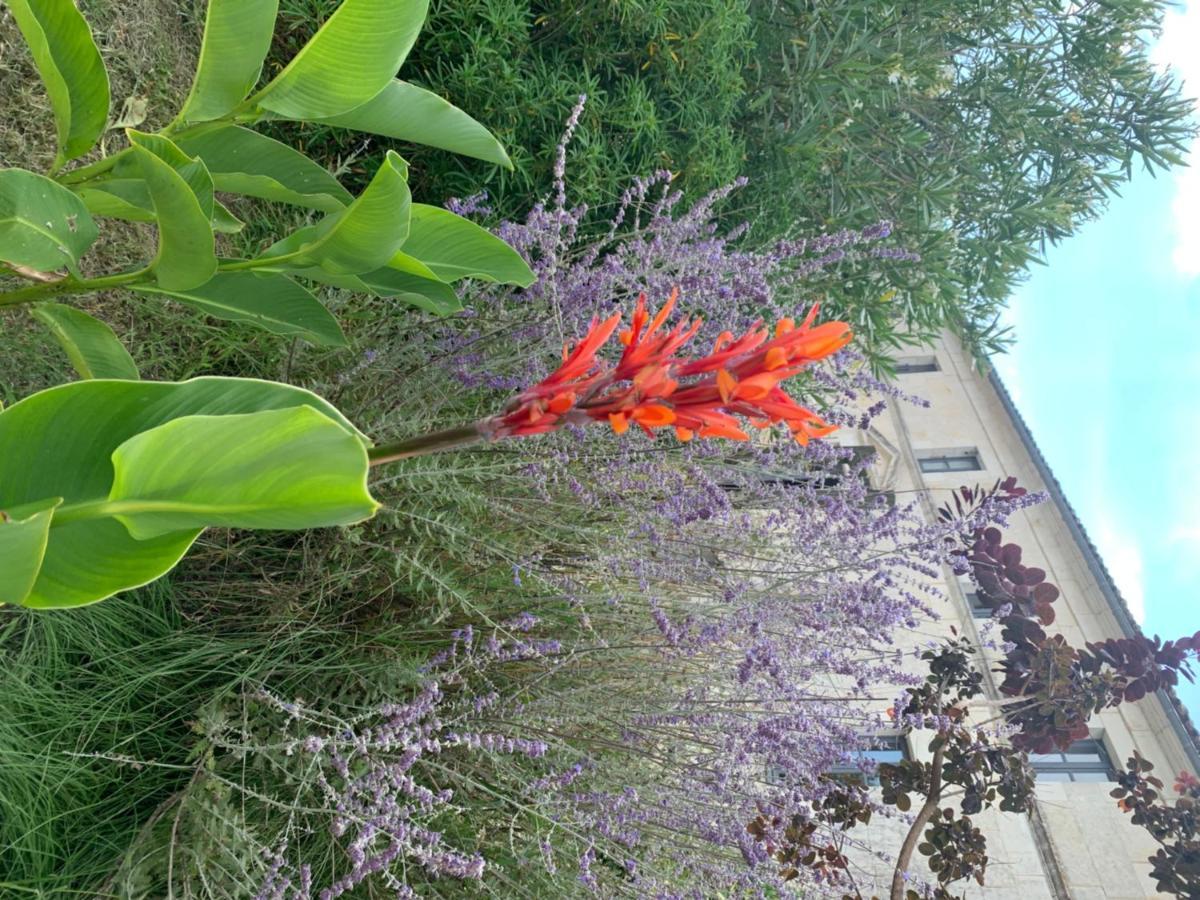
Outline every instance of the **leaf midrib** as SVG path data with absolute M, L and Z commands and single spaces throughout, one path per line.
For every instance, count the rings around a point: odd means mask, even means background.
M 120 500 L 98 499 L 61 506 L 57 509 L 51 524 L 51 528 L 80 521 L 143 514 L 162 513 L 217 514 L 226 515 L 233 513 L 251 513 L 274 509 L 276 505 L 265 503 L 239 504 L 210 504 L 194 502 L 156 500 Z

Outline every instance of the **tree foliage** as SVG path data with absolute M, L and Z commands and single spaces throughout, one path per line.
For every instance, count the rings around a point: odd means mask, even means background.
M 753 209 L 750 242 L 890 219 L 906 245 L 923 257 L 921 269 L 892 264 L 879 277 L 853 277 L 826 289 L 830 312 L 850 322 L 879 356 L 949 325 L 979 353 L 1001 349 L 1009 338 L 997 319 L 1008 297 L 1046 247 L 1096 215 L 1136 168 L 1174 166 L 1191 131 L 1189 107 L 1175 81 L 1152 66 L 1147 49 L 1166 5 L 1163 0 L 1069 3 L 1064 0 L 881 2 L 874 0 L 660 0 L 561 2 L 557 0 L 434 0 L 428 38 L 411 57 L 412 76 L 490 123 L 512 152 L 513 172 L 412 150 L 417 185 L 435 194 L 466 197 L 485 185 L 497 215 L 511 220 L 523 215 L 529 199 L 552 191 L 552 148 L 577 94 L 590 95 L 572 153 L 576 199 L 596 209 L 616 202 L 627 179 L 667 168 L 693 197 L 745 173 L 752 182 L 727 213 L 735 221 Z M 302 140 L 325 158 L 378 158 L 387 145 L 306 126 Z M 321 22 L 329 0 L 283 0 L 283 15 L 292 30 L 277 47 L 281 56 Z

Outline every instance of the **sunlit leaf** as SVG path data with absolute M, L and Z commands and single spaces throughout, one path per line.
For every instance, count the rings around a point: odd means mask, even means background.
M 76 371 L 83 379 L 121 379 L 136 380 L 140 377 L 136 363 L 110 327 L 105 323 L 74 307 L 44 301 L 31 309 L 32 314 L 49 328 L 54 337 L 63 348 Z
M 58 139 L 58 164 L 82 156 L 92 148 L 104 130 L 108 115 L 110 93 L 108 76 L 88 25 L 72 0 L 7 0 L 7 5 L 24 37 L 49 96 L 55 117 Z
M 485 229 L 444 209 L 422 204 L 412 204 L 411 234 L 400 250 L 428 266 L 442 280 L 449 281 L 470 278 L 527 286 L 534 281 L 535 276 L 523 259 L 513 248 Z
M 389 151 L 385 160 L 364 192 L 341 212 L 329 215 L 316 225 L 298 231 L 269 248 L 263 257 L 279 257 L 280 263 L 298 267 L 315 265 L 337 274 L 354 274 L 370 271 L 385 265 L 409 236 L 411 196 L 407 182 L 407 165 L 396 153 Z
M 172 453 L 174 471 L 161 474 L 187 496 L 187 465 L 196 479 L 204 479 L 210 460 L 230 478 L 232 462 L 226 451 L 243 449 L 248 472 L 259 472 L 261 448 L 270 446 L 269 456 L 290 483 L 316 476 L 317 508 L 304 525 L 292 512 L 283 514 L 291 527 L 314 527 L 351 520 L 353 513 L 345 498 L 362 489 L 366 471 L 365 440 L 333 407 L 311 393 L 291 386 L 247 379 L 203 378 L 179 384 L 125 381 L 81 381 L 40 392 L 0 412 L 0 509 L 10 511 L 61 496 L 64 504 L 54 512 L 44 559 L 32 589 L 19 602 L 38 608 L 84 605 L 161 577 L 176 564 L 202 530 L 199 518 L 186 527 L 137 541 L 115 515 L 137 515 L 140 510 L 108 508 L 115 481 L 114 456 L 130 439 L 186 416 L 217 425 L 208 438 L 190 431 L 174 451 L 156 438 L 155 454 Z M 348 439 L 344 440 L 310 417 L 304 428 L 287 427 L 298 443 L 286 446 L 270 441 L 278 420 L 258 420 L 263 433 L 251 435 L 251 422 L 223 423 L 225 417 L 307 406 Z M 254 499 L 254 510 L 213 512 L 209 522 L 266 521 L 262 508 L 268 485 L 246 484 L 240 489 Z M 320 445 L 336 455 L 316 464 L 301 446 L 307 437 L 320 433 Z M 335 490 L 312 471 L 327 466 L 354 482 L 353 492 L 341 481 Z M 291 504 L 295 485 L 279 483 L 281 503 Z M 374 504 L 358 496 L 357 515 L 369 516 Z M 288 467 L 289 454 L 306 461 L 302 466 Z M 119 502 L 133 498 L 124 488 Z M 156 530 L 147 518 L 146 531 Z
M 305 155 L 278 141 L 244 128 L 227 125 L 216 125 L 179 137 L 178 144 L 183 151 L 204 161 L 218 190 L 307 207 L 330 213 L 338 211 L 353 201 L 353 196 L 325 169 Z
M 321 123 L 434 147 L 494 163 L 512 169 L 512 164 L 502 145 L 485 127 L 466 113 L 438 95 L 396 78 L 376 96 L 361 106 L 336 116 L 317 119 Z
M 59 497 L 8 510 L 0 509 L 0 571 L 4 576 L 0 581 L 0 604 L 15 604 L 24 601 L 34 586 L 41 567 L 47 545 L 53 510 L 62 502 Z
M 169 290 L 153 285 L 132 287 L 137 292 L 168 296 L 216 318 L 252 324 L 275 334 L 303 338 L 315 344 L 334 346 L 345 346 L 345 337 L 335 318 L 308 290 L 282 274 L 246 272 L 220 272 L 202 286 L 184 290 Z
M 211 278 L 217 267 L 211 218 L 211 201 L 207 213 L 201 204 L 201 199 L 181 174 L 167 162 L 142 144 L 142 136 L 131 131 L 132 150 L 149 190 L 158 224 L 159 236 L 157 252 L 150 266 L 159 285 L 168 290 L 185 290 L 199 286 Z M 203 169 L 203 163 L 196 162 L 197 176 Z M 208 183 L 211 191 L 211 178 Z
M 271 43 L 279 0 L 209 0 L 202 43 L 195 77 L 189 94 L 180 113 L 180 119 L 188 121 L 206 121 L 224 116 L 240 104 L 255 86 Z
M 2 169 L 0 173 L 0 262 L 24 266 L 43 272 L 52 272 L 64 267 L 76 273 L 80 258 L 98 237 L 98 231 L 83 202 L 75 194 L 47 178 L 21 169 Z
M 377 506 L 366 489 L 368 462 L 363 442 L 328 417 L 307 405 L 291 408 L 221 416 L 196 415 L 179 418 L 126 440 L 113 454 L 114 479 L 104 512 L 117 518 L 138 541 L 188 529 L 211 526 L 292 530 L 353 523 L 371 517 Z
M 415 42 L 426 16 L 428 0 L 344 0 L 309 42 L 300 50 L 279 75 L 254 96 L 253 101 L 261 108 L 287 118 L 307 120 L 336 116 L 360 106 L 375 97 L 391 82 Z

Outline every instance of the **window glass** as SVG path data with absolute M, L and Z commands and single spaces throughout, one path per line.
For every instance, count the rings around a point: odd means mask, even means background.
M 989 605 L 985 603 L 976 591 L 967 591 L 966 596 L 973 618 L 991 618 L 992 614 L 992 609 Z
M 914 357 L 898 360 L 895 366 L 897 375 L 920 373 L 937 372 L 939 368 L 936 357 L 931 356 Z
M 882 763 L 897 764 L 910 758 L 907 741 L 903 735 L 885 735 L 879 736 L 865 735 L 860 737 L 862 749 L 856 754 L 853 760 L 832 767 L 827 774 L 837 779 L 870 786 L 876 786 L 880 783 L 876 772 L 864 773 L 861 763 L 870 762 L 873 768 Z
M 960 453 L 932 454 L 919 458 L 919 465 L 922 472 L 931 473 L 967 471 L 977 471 L 983 468 L 977 452 L 973 451 L 965 451 Z
M 1040 781 L 1108 782 L 1113 780 L 1112 767 L 1102 742 L 1098 740 L 1090 739 L 1075 742 L 1064 752 L 1041 754 L 1030 754 L 1030 762 Z

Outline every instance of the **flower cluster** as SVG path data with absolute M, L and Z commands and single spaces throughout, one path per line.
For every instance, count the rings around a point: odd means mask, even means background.
M 586 336 L 572 348 L 564 347 L 562 365 L 536 385 L 516 396 L 503 414 L 485 422 L 480 429 L 493 438 L 545 433 L 567 424 L 606 420 L 619 435 L 633 423 L 652 436 L 656 430 L 672 425 L 679 440 L 687 442 L 694 436 L 749 440 L 733 414 L 744 416 L 758 428 L 784 422 L 801 445 L 836 430 L 813 412 L 798 404 L 779 385 L 811 363 L 828 357 L 852 340 L 848 324 L 834 321 L 813 327 L 817 306 L 798 327 L 790 318 L 779 321 L 772 339 L 759 321 L 737 338 L 729 331 L 720 333 L 709 355 L 687 359 L 676 355 L 699 331 L 701 320 L 679 322 L 668 333 L 662 330 L 678 296 L 674 292 L 664 307 L 651 319 L 644 294 L 640 297 L 629 328 L 618 335 L 625 349 L 615 367 L 597 363 L 597 353 L 621 324 L 620 313 L 592 323 Z

